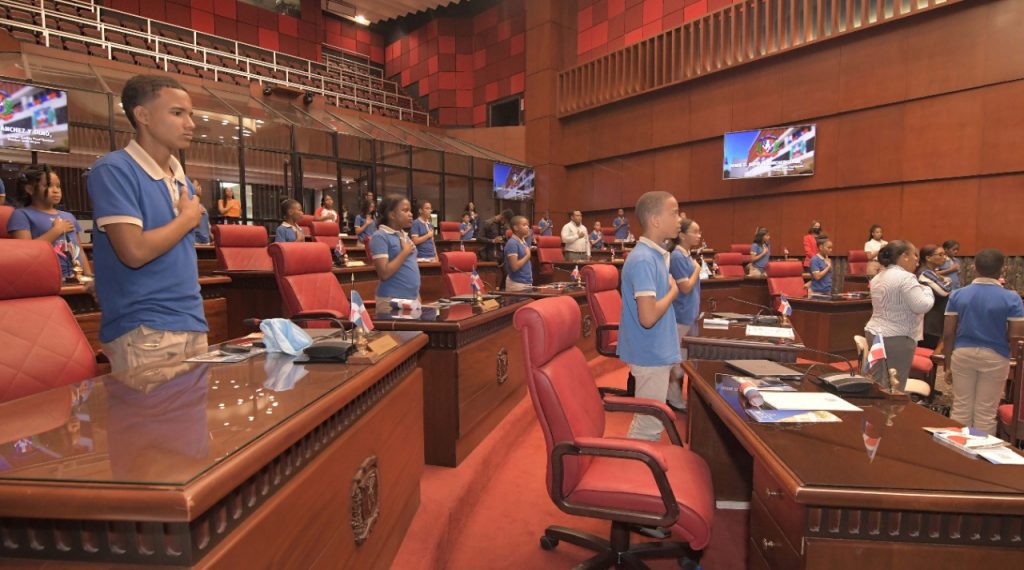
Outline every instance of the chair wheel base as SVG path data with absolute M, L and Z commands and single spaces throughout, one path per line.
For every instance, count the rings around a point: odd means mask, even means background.
M 545 535 L 540 538 L 540 545 L 542 549 L 548 551 L 552 550 L 557 547 L 560 541 L 557 539 Z
M 666 541 L 645 542 L 629 545 L 630 525 L 620 522 L 612 521 L 611 541 L 590 533 L 560 526 L 549 526 L 539 540 L 542 550 L 552 550 L 563 541 L 570 544 L 596 552 L 595 556 L 578 564 L 577 569 L 597 569 L 618 567 L 642 569 L 648 568 L 641 559 L 677 559 L 680 567 L 689 570 L 698 570 L 701 552 L 692 550 L 687 543 Z

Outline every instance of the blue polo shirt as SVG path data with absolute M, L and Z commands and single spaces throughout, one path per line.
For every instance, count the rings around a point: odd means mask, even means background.
M 207 327 L 198 280 L 197 260 L 193 232 L 189 232 L 166 252 L 140 268 L 130 268 L 118 258 L 103 228 L 111 223 L 128 223 L 138 225 L 146 232 L 166 225 L 176 217 L 171 196 L 161 170 L 136 142 L 132 141 L 126 149 L 111 152 L 95 162 L 87 180 L 88 193 L 92 204 L 97 231 L 93 233 L 95 285 L 102 311 L 100 337 L 101 342 L 110 342 L 142 325 L 158 330 L 206 332 Z M 171 157 L 175 186 L 185 185 L 190 195 L 194 195 L 192 184 L 184 175 L 177 160 Z
M 759 254 L 763 251 L 767 250 L 769 252 L 764 256 L 751 264 L 763 272 L 766 270 L 767 265 L 770 261 L 771 249 L 769 243 L 762 246 L 756 242 L 751 244 L 751 253 L 755 255 Z M 831 279 L 831 273 L 828 278 Z
M 616 217 L 613 221 L 613 225 L 615 229 L 615 238 L 621 240 L 627 239 L 629 232 L 629 221 L 624 217 Z
M 680 292 L 673 302 L 673 310 L 677 324 L 690 325 L 695 323 L 699 314 L 700 300 L 700 279 L 698 279 L 689 293 Z M 694 271 L 695 265 L 693 258 L 677 246 L 672 252 L 670 258 L 670 274 L 676 282 L 690 277 Z
M 591 246 L 592 250 L 603 250 L 605 247 L 603 240 L 602 234 L 595 230 L 591 232 L 589 238 L 591 242 Z
M 669 293 L 669 287 L 676 285 L 670 278 L 666 252 L 646 238 L 641 238 L 624 263 L 621 277 L 622 305 L 617 352 L 621 360 L 627 363 L 642 366 L 668 366 L 678 363 L 680 345 L 674 312 L 668 310 L 649 330 L 640 324 L 636 296 L 652 295 L 659 299 Z
M 944 275 L 951 280 L 951 285 L 954 290 L 961 288 L 960 275 L 959 271 Z M 939 269 L 942 270 L 946 270 L 952 267 L 955 262 L 958 266 L 960 261 L 953 257 L 949 257 Z
M 1007 334 L 1007 321 L 1024 319 L 1024 305 L 1018 293 L 1005 289 L 994 279 L 979 277 L 966 287 L 952 291 L 944 314 L 958 316 L 958 324 L 953 348 L 988 348 L 1008 359 L 1010 352 Z
M 812 273 L 811 283 L 810 288 L 811 292 L 822 294 L 831 294 L 832 290 L 832 278 L 833 272 L 831 270 L 820 279 L 814 279 L 813 273 L 825 269 L 826 263 L 822 257 L 816 255 L 811 258 L 809 268 Z
M 420 274 L 415 255 L 408 255 L 401 266 L 390 278 L 380 280 L 376 292 L 376 297 L 393 297 L 409 299 L 418 299 L 420 287 Z M 383 225 L 373 235 L 370 242 L 371 255 L 374 260 L 381 258 L 389 260 L 393 259 L 402 251 L 402 240 L 399 233 L 387 226 Z
M 276 227 L 274 243 L 285 243 L 303 241 L 299 239 L 299 234 L 294 225 L 283 223 Z
M 475 229 L 472 223 L 460 223 L 460 239 L 464 241 L 474 239 L 474 235 Z
M 435 246 L 433 239 L 429 239 L 417 245 L 417 258 L 430 259 L 437 257 Z M 412 224 L 410 234 L 416 236 L 422 236 L 428 234 L 432 229 L 431 225 L 417 217 Z
M 367 228 L 357 236 L 360 241 L 365 240 L 367 236 L 371 236 L 377 231 L 377 226 L 375 221 L 371 221 Z M 366 221 L 366 217 L 361 214 L 355 216 L 355 227 L 357 228 L 363 225 Z
M 511 269 L 509 255 L 517 255 L 519 260 L 526 256 L 529 247 L 520 240 L 514 236 L 509 239 L 504 248 L 505 268 L 506 272 L 514 282 L 527 285 L 532 285 L 532 264 L 528 262 L 518 269 L 514 271 Z
M 31 207 L 24 207 L 14 211 L 8 221 L 7 228 L 8 232 L 28 230 L 32 239 L 37 238 L 52 229 L 55 218 L 60 218 L 72 222 L 74 226 L 74 231 L 60 236 L 52 242 L 60 267 L 62 276 L 66 278 L 74 276 L 72 260 L 67 258 L 65 251 L 65 240 L 69 241 L 72 245 L 73 259 L 78 259 L 81 264 L 82 251 L 79 245 L 78 236 L 81 231 L 81 227 L 74 215 L 64 211 L 59 211 L 55 214 L 47 213 Z
M 196 243 L 203 244 L 209 244 L 211 241 L 211 237 L 209 215 L 207 208 L 203 207 L 199 224 L 193 231 Z
M 551 236 L 552 232 L 553 222 L 550 220 L 541 219 L 538 223 L 538 227 L 541 236 Z

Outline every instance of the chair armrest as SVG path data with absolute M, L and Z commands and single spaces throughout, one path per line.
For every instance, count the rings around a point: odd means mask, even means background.
M 566 513 L 642 525 L 666 527 L 675 523 L 679 516 L 679 507 L 672 489 L 667 478 L 664 456 L 656 450 L 653 443 L 633 440 L 594 438 L 578 438 L 576 442 L 562 442 L 554 446 L 551 453 L 551 467 L 550 494 L 557 506 Z M 659 515 L 640 511 L 575 504 L 568 501 L 563 493 L 564 459 L 566 455 L 573 456 L 596 456 L 638 461 L 643 462 L 650 470 L 657 486 L 665 509 L 663 514 Z
M 934 366 L 941 365 L 939 364 L 944 364 L 945 359 L 943 354 L 934 352 L 928 356 Z
M 318 310 L 316 311 L 305 311 L 294 314 L 290 320 L 297 323 L 318 320 L 325 320 L 330 321 L 339 328 L 351 328 L 351 322 L 347 320 L 346 316 L 337 311 L 331 310 Z
M 682 446 L 682 442 L 675 424 L 676 414 L 665 403 L 650 399 L 607 395 L 604 399 L 605 410 L 611 412 L 630 412 L 653 416 L 662 422 L 670 441 L 673 445 Z
M 604 356 L 616 358 L 619 356 L 615 352 L 602 345 L 603 332 L 610 331 L 619 331 L 619 323 L 607 323 L 598 326 L 595 332 L 595 337 L 596 349 L 598 353 Z

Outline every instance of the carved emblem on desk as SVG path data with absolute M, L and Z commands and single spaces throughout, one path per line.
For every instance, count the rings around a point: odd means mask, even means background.
M 360 545 L 366 541 L 378 518 L 380 509 L 379 498 L 379 478 L 377 458 L 374 454 L 364 460 L 353 478 L 351 490 L 351 523 L 356 544 Z
M 497 384 L 502 385 L 508 380 L 509 373 L 508 352 L 507 348 L 503 347 L 497 352 L 496 363 L 496 378 Z
M 582 334 L 584 338 L 590 337 L 593 331 L 593 322 L 591 317 L 588 313 L 588 315 L 584 315 L 581 321 L 582 327 Z

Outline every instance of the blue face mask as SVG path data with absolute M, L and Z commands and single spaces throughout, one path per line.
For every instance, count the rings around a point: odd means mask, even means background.
M 280 318 L 261 320 L 260 328 L 264 335 L 264 341 L 267 352 L 283 352 L 295 356 L 302 354 L 304 349 L 312 344 L 312 338 L 297 325 L 288 319 Z

